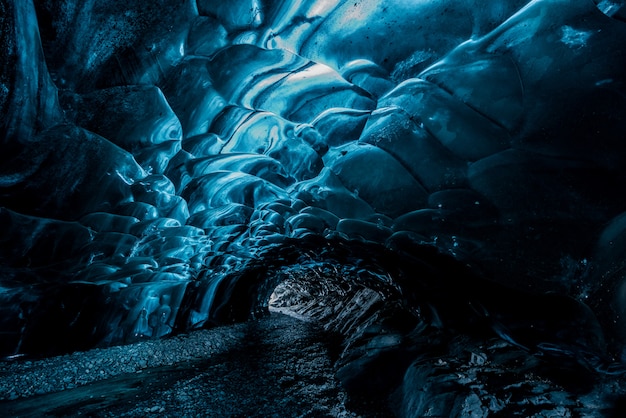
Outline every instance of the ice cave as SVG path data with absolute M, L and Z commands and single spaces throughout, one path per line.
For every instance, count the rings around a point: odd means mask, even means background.
M 190 417 L 626 417 L 626 0 L 0 0 L 0 416 Z

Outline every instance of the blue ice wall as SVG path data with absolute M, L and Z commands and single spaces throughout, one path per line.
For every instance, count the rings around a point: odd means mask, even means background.
M 0 94 L 2 146 L 0 181 L 0 319 L 3 355 L 82 348 L 159 337 L 228 319 L 227 307 L 240 297 L 263 306 L 272 289 L 238 280 L 251 262 L 260 263 L 274 248 L 298 246 L 298 241 L 319 236 L 320 253 L 327 242 L 365 242 L 410 255 L 416 246 L 435 247 L 492 281 L 517 289 L 558 292 L 590 305 L 613 340 L 623 341 L 623 280 L 626 155 L 623 144 L 626 122 L 624 9 L 619 3 L 557 0 L 515 1 L 346 2 L 184 1 L 2 1 Z M 40 336 L 51 326 L 68 339 L 61 348 Z M 265 289 L 258 300 L 248 294 Z

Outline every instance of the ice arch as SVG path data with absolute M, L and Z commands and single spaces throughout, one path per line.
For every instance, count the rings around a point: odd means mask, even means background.
M 165 336 L 181 331 L 265 313 L 269 296 L 282 279 L 296 291 L 280 293 L 301 305 L 304 293 L 330 294 L 327 304 L 339 303 L 336 296 L 346 289 L 345 322 L 355 324 L 348 338 L 359 338 L 358 327 L 372 318 L 362 308 L 378 300 L 388 301 L 405 323 L 451 324 L 460 330 L 487 328 L 506 340 L 547 356 L 556 354 L 595 369 L 620 360 L 624 341 L 623 255 L 624 167 L 624 28 L 621 3 L 604 1 L 420 2 L 389 5 L 382 1 L 336 2 L 217 2 L 51 1 L 2 1 L 2 138 L 0 210 L 2 221 L 2 355 L 45 354 Z M 59 344 L 46 338 L 48 328 L 57 330 Z M 554 316 L 549 309 L 559 306 L 562 316 Z M 369 295 L 352 305 L 350 297 Z

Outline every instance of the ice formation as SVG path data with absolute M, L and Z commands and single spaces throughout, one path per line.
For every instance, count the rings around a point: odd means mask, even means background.
M 0 170 L 0 352 L 1 356 L 44 355 L 148 339 L 266 314 L 269 302 L 327 321 L 329 327 L 362 337 L 366 325 L 396 311 L 409 316 L 398 322 L 464 330 L 487 329 L 508 342 L 542 356 L 604 372 L 620 370 L 626 351 L 626 282 L 623 269 L 626 252 L 626 148 L 626 7 L 621 1 L 559 0 L 385 2 L 381 0 L 292 2 L 195 0 L 148 2 L 136 0 L 1 0 L 0 94 L 2 146 Z

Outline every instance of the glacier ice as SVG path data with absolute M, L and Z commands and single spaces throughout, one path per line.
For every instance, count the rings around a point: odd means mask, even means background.
M 623 261 L 625 155 L 622 143 L 626 125 L 624 4 L 618 1 L 561 0 L 384 2 L 379 0 L 290 2 L 185 0 L 148 4 L 138 1 L 2 1 L 0 93 L 2 154 L 0 158 L 0 290 L 1 356 L 47 354 L 163 337 L 188 330 L 267 314 L 269 301 L 328 322 L 330 327 L 362 337 L 376 327 L 374 319 L 408 310 L 432 326 L 462 330 L 484 327 L 510 343 L 546 357 L 564 357 L 594 369 L 623 361 L 626 343 Z M 428 370 L 419 368 L 405 375 L 403 391 L 414 382 L 433 381 Z M 374 338 L 368 349 L 395 344 L 394 336 Z M 353 384 L 360 359 L 339 374 Z M 59 343 L 45 338 L 48 326 L 58 330 Z M 316 307 L 327 296 L 337 309 Z

